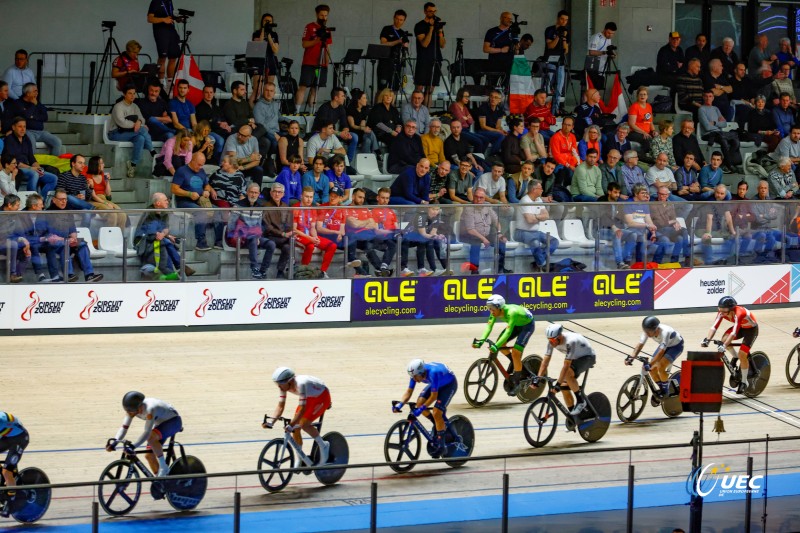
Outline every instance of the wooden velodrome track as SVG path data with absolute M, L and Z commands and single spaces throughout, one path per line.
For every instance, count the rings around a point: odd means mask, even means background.
M 264 413 L 273 410 L 278 393 L 269 376 L 277 365 L 285 365 L 322 378 L 332 390 L 333 408 L 326 416 L 325 429 L 339 431 L 348 437 L 351 463 L 383 462 L 383 435 L 398 416 L 390 413 L 390 401 L 399 397 L 407 385 L 406 362 L 414 357 L 447 363 L 462 381 L 469 364 L 487 351 L 470 349 L 470 341 L 483 330 L 483 323 L 455 325 L 216 332 L 180 332 L 9 337 L 4 340 L 2 409 L 17 415 L 31 433 L 31 443 L 21 464 L 42 467 L 54 483 L 96 480 L 105 466 L 119 455 L 101 450 L 107 438 L 114 435 L 123 417 L 119 401 L 125 392 L 134 388 L 174 404 L 183 417 L 185 430 L 178 439 L 213 472 L 253 470 L 265 441 L 281 434 L 259 428 Z M 427 497 L 433 491 L 450 496 L 498 494 L 503 470 L 511 473 L 512 490 L 520 492 L 575 486 L 588 487 L 625 480 L 628 454 L 588 454 L 579 456 L 472 463 L 459 470 L 420 465 L 410 475 L 396 476 L 387 468 L 350 470 L 338 485 L 324 489 L 313 476 L 295 476 L 288 488 L 278 494 L 266 494 L 255 477 L 212 479 L 200 513 L 230 513 L 235 485 L 241 490 L 244 512 L 363 503 L 369 495 L 369 480 L 379 479 L 381 502 Z M 724 402 L 722 414 L 727 431 L 720 440 L 800 435 L 800 390 L 789 387 L 783 373 L 788 352 L 797 342 L 789 334 L 800 321 L 795 308 L 754 311 L 761 325 L 757 348 L 769 353 L 773 367 L 771 382 L 757 402 Z M 614 406 L 621 383 L 639 368 L 623 366 L 624 355 L 599 343 L 627 352 L 640 336 L 640 317 L 581 320 L 564 324 L 592 340 L 598 353 L 598 364 L 590 373 L 587 390 L 604 392 Z M 561 427 L 545 450 L 570 448 L 588 451 L 609 447 L 688 442 L 698 424 L 693 414 L 667 420 L 659 408 L 647 406 L 639 423 L 622 425 L 614 413 L 608 433 L 599 443 L 588 444 Z M 470 408 L 459 391 L 449 409 L 468 416 L 476 428 L 476 455 L 531 452 L 521 430 L 525 407 L 499 390 L 490 404 L 482 409 Z M 691 451 L 685 448 L 659 453 L 632 454 L 640 482 L 686 479 Z M 43 525 L 87 523 L 95 490 L 82 488 L 57 491 Z M 696 350 L 713 317 L 711 313 L 662 316 L 662 321 L 682 332 L 689 350 Z M 131 517 L 177 516 L 165 501 L 155 502 L 145 494 Z M 731 445 L 706 454 L 729 455 L 730 462 L 741 467 L 748 447 Z M 542 353 L 546 322 L 540 320 L 526 353 Z M 770 466 L 781 464 L 781 450 L 800 450 L 800 443 L 790 442 L 771 446 Z M 557 475 L 536 476 L 536 469 L 557 465 Z M 706 440 L 716 439 L 711 429 L 713 418 L 706 417 Z M 136 420 L 129 435 L 137 437 L 143 425 Z M 763 460 L 755 447 L 756 469 Z M 555 369 L 562 363 L 559 355 L 554 357 Z

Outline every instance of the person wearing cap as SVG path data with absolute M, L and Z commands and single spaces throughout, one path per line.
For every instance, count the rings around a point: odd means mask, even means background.
M 681 37 L 677 31 L 669 32 L 668 43 L 660 48 L 657 55 L 656 72 L 660 78 L 662 84 L 672 87 L 676 77 L 683 67 L 685 62 L 684 50 L 680 47 Z
M 133 83 L 131 74 L 140 72 L 140 66 L 138 60 L 138 55 L 142 47 L 138 41 L 134 40 L 127 41 L 125 52 L 123 52 L 112 62 L 112 68 L 111 77 L 116 80 L 116 86 L 119 91 L 124 93 L 124 88 L 129 84 Z

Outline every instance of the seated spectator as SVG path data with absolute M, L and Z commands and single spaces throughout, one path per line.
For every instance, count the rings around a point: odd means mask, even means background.
M 58 156 L 63 152 L 63 148 L 61 140 L 55 135 L 45 130 L 45 124 L 48 120 L 48 109 L 38 101 L 39 91 L 35 83 L 26 83 L 23 88 L 23 94 L 21 98 L 16 101 L 13 107 L 13 111 L 15 115 L 26 119 L 27 127 L 27 134 L 31 139 L 34 145 L 40 141 L 45 143 L 49 149 L 51 154 Z
M 509 133 L 502 141 L 501 146 L 502 159 L 506 169 L 510 173 L 514 173 L 519 172 L 521 164 L 525 159 L 525 155 L 522 149 L 520 139 L 524 132 L 525 126 L 521 118 L 516 117 L 508 119 Z
M 151 79 L 148 83 L 147 90 L 147 94 L 145 98 L 138 98 L 134 101 L 139 108 L 144 119 L 144 123 L 148 128 L 152 140 L 157 141 L 163 141 L 175 135 L 176 131 L 172 127 L 172 121 L 167 102 L 161 96 L 162 87 L 157 79 Z M 116 120 L 118 128 L 120 123 Z M 124 140 L 122 139 L 112 139 L 113 140 Z
M 650 152 L 650 142 L 655 133 L 653 126 L 653 113 L 651 105 L 647 102 L 648 96 L 648 91 L 647 87 L 639 87 L 636 92 L 636 101 L 631 103 L 628 113 L 628 123 L 630 130 L 628 137 L 630 141 L 639 143 L 641 146 L 641 151 L 646 154 Z
M 611 242 L 616 268 L 622 270 L 629 269 L 636 242 L 636 237 L 634 232 L 624 228 L 624 213 L 621 206 L 612 205 L 599 207 L 598 228 L 595 238 Z M 606 189 L 606 194 L 599 198 L 599 201 L 620 204 L 620 193 L 621 189 L 619 183 L 611 182 Z
M 152 156 L 155 154 L 149 129 L 145 124 L 146 119 L 136 102 L 136 89 L 128 85 L 123 93 L 123 98 L 112 107 L 112 118 L 115 128 L 108 132 L 109 139 L 113 141 L 131 142 L 133 146 L 131 158 L 126 162 L 127 168 L 127 177 L 132 179 L 135 175 L 136 169 L 141 160 L 142 151 L 147 150 Z
M 295 120 L 291 120 L 288 125 L 287 135 L 281 136 L 278 142 L 278 165 L 281 169 L 289 165 L 288 157 L 294 155 L 300 156 L 302 161 L 304 159 L 305 149 L 305 142 L 300 134 L 300 127 L 299 122 Z M 308 169 L 305 163 L 301 163 L 300 171 L 305 173 Z
M 696 120 L 697 113 L 703 102 L 703 82 L 699 75 L 701 71 L 701 62 L 697 59 L 693 59 L 688 62 L 685 73 L 678 76 L 675 88 L 677 96 L 679 108 L 687 112 L 691 112 Z
M 573 117 L 567 116 L 562 119 L 562 128 L 552 136 L 549 142 L 550 153 L 552 157 L 562 168 L 560 172 L 570 178 L 575 169 L 580 163 L 577 147 L 577 142 L 575 137 L 572 132 L 574 121 Z
M 751 109 L 747 117 L 746 130 L 749 135 L 748 139 L 758 146 L 763 142 L 767 144 L 767 152 L 773 152 L 776 148 L 781 139 L 780 131 L 778 130 L 772 113 L 766 109 L 766 98 L 762 95 L 758 95 L 755 99 L 755 108 Z
M 179 130 L 177 135 L 168 139 L 163 143 L 160 154 L 156 158 L 156 163 L 153 172 L 154 176 L 174 176 L 177 170 L 190 162 L 193 155 L 193 136 L 191 131 L 183 130 Z
M 737 233 L 733 223 L 733 219 L 729 208 L 724 202 L 730 199 L 730 195 L 725 185 L 720 183 L 714 187 L 713 197 L 714 201 L 705 205 L 701 210 L 694 234 L 702 240 L 702 251 L 705 264 L 726 264 L 733 250 Z M 723 238 L 722 250 L 723 258 L 717 261 L 713 260 L 712 238 Z
M 570 187 L 570 191 L 575 202 L 596 202 L 599 197 L 603 195 L 603 191 L 601 187 L 602 179 L 602 173 L 597 165 L 598 157 L 598 151 L 591 147 L 587 152 L 585 161 L 576 167 Z
M 623 208 L 625 225 L 628 230 L 633 232 L 636 240 L 635 257 L 636 262 L 645 262 L 645 252 L 651 243 L 656 244 L 657 248 L 652 257 L 652 262 L 661 263 L 665 252 L 667 240 L 659 237 L 656 232 L 657 228 L 653 222 L 649 205 L 650 195 L 648 188 L 641 185 L 636 185 L 633 190 L 633 202 L 627 203 Z M 650 256 L 646 262 L 650 262 Z
M 98 156 L 94 156 L 90 158 L 86 167 L 86 177 L 89 186 L 92 191 L 91 197 L 88 197 L 89 203 L 98 210 L 111 211 L 108 213 L 100 215 L 108 226 L 114 226 L 119 228 L 122 232 L 129 225 L 127 214 L 121 210 L 121 207 L 111 201 L 112 195 L 112 190 L 110 182 L 110 175 L 105 172 L 104 160 Z
M 264 126 L 256 122 L 250 102 L 247 97 L 247 90 L 245 84 L 240 81 L 236 81 L 231 84 L 231 97 L 224 105 L 222 109 L 223 114 L 227 123 L 238 130 L 243 126 L 250 126 L 253 138 L 257 141 L 259 153 L 266 157 L 270 152 L 272 144 L 269 138 L 268 133 Z
M 791 129 L 795 124 L 795 118 L 794 111 L 791 106 L 791 96 L 785 93 L 781 93 L 779 99 L 779 104 L 772 108 L 772 114 L 773 120 L 779 133 L 782 138 L 788 136 Z
M 529 190 L 529 183 L 533 178 L 534 166 L 532 162 L 528 161 L 523 161 L 520 172 L 512 174 L 507 181 L 507 196 L 510 203 L 519 203 L 527 194 Z M 541 196 L 541 192 L 538 194 Z
M 724 165 L 723 170 L 727 173 L 733 173 L 736 166 L 741 165 L 742 161 L 739 149 L 740 144 L 737 133 L 732 131 L 724 131 L 728 124 L 718 108 L 713 105 L 714 99 L 714 94 L 710 91 L 706 91 L 703 95 L 704 104 L 698 111 L 699 120 L 703 131 L 702 138 L 711 143 L 719 143 L 721 148 L 724 159 Z
M 444 144 L 439 135 L 441 131 L 441 120 L 437 118 L 430 119 L 428 131 L 421 135 L 421 140 L 425 157 L 430 160 L 432 166 L 436 166 L 446 159 L 444 149 Z
M 651 139 L 650 157 L 654 162 L 658 155 L 662 153 L 666 154 L 668 158 L 668 165 L 672 170 L 677 169 L 677 165 L 674 154 L 672 138 L 674 131 L 673 122 L 670 120 L 662 120 L 659 124 L 659 133 Z
M 451 123 L 451 134 L 453 131 L 453 122 L 458 122 L 460 127 L 459 136 L 464 138 L 472 147 L 471 152 L 484 154 L 487 144 L 482 138 L 470 130 L 474 124 L 474 120 L 469 110 L 470 104 L 470 95 L 467 89 L 463 87 L 458 90 L 455 100 L 448 109 L 449 113 L 454 117 Z M 447 156 L 454 164 L 458 164 L 448 155 Z M 446 153 L 447 155 L 447 146 L 445 146 Z
M 630 125 L 623 123 L 617 126 L 615 135 L 607 139 L 602 148 L 607 151 L 602 155 L 604 159 L 607 157 L 607 153 L 611 150 L 617 150 L 620 154 L 624 154 L 627 150 L 632 150 L 632 146 L 630 140 L 627 138 L 630 131 Z
M 396 236 L 399 229 L 396 213 L 388 207 L 391 196 L 390 188 L 384 187 L 378 190 L 377 199 L 378 207 L 371 209 L 371 215 L 378 227 L 374 230 L 375 238 L 370 244 L 363 241 L 359 243 L 359 247 L 364 247 L 368 260 L 374 268 L 375 275 L 379 277 L 391 277 L 395 271 L 391 267 L 396 250 Z M 377 251 L 382 251 L 382 257 L 378 257 Z
M 598 152 L 598 156 L 603 153 L 601 137 L 601 132 L 599 126 L 591 125 L 586 127 L 583 133 L 583 138 L 578 143 L 578 152 L 580 160 L 585 160 L 587 149 L 594 149 Z M 602 159 L 598 159 L 599 162 L 602 162 Z
M 733 39 L 729 37 L 725 37 L 722 41 L 721 45 L 711 51 L 710 56 L 711 59 L 715 58 L 720 59 L 723 66 L 723 71 L 731 77 L 740 61 L 734 49 L 735 43 Z
M 310 264 L 315 249 L 319 249 L 323 254 L 322 263 L 320 269 L 325 279 L 329 278 L 327 273 L 337 248 L 335 243 L 317 234 L 316 225 L 318 214 L 315 210 L 307 209 L 312 205 L 314 194 L 313 190 L 309 188 L 304 188 L 301 197 L 300 209 L 293 210 L 293 222 L 292 229 L 296 243 L 304 250 L 302 255 L 301 264 L 305 266 Z
M 196 241 L 195 250 L 200 251 L 208 251 L 212 248 L 207 244 L 206 229 L 210 214 L 206 211 L 213 207 L 210 199 L 216 199 L 216 193 L 209 184 L 208 177 L 203 169 L 205 158 L 201 153 L 195 153 L 189 163 L 177 170 L 172 180 L 171 189 L 172 194 L 175 198 L 176 208 L 198 210 L 194 212 L 194 229 Z
M 778 161 L 777 167 L 770 172 L 767 179 L 769 186 L 770 196 L 775 199 L 788 200 L 796 199 L 798 196 L 798 185 L 796 177 L 792 169 L 792 160 L 788 157 L 781 157 Z
M 602 190 L 606 191 L 609 183 L 614 182 L 618 183 L 622 181 L 622 173 L 620 161 L 621 159 L 621 153 L 614 148 L 607 153 L 606 160 L 602 163 L 599 166 L 601 173 L 601 184 Z
M 187 98 L 189 90 L 189 81 L 184 79 L 179 79 L 176 84 L 177 90 L 177 94 L 169 101 L 169 110 L 173 129 L 179 132 L 183 130 L 192 131 L 197 123 L 194 106 Z
M 430 203 L 437 203 L 448 204 L 452 203 L 447 195 L 446 185 L 451 169 L 451 165 L 449 161 L 443 160 L 431 174 L 431 180 L 429 192 L 429 199 Z
M 456 119 L 450 122 L 451 135 L 445 139 L 443 147 L 445 156 L 452 164 L 457 165 L 462 161 L 468 161 L 471 165 L 472 172 L 482 172 L 486 164 L 482 157 L 475 157 L 474 152 L 482 153 L 479 147 L 483 146 L 483 141 L 478 137 L 464 129 L 461 122 Z M 472 138 L 478 139 L 480 144 L 476 145 Z
M 302 176 L 302 188 L 311 187 L 314 191 L 314 196 L 313 205 L 318 205 L 327 204 L 329 200 L 329 193 L 331 186 L 330 180 L 325 171 L 325 159 L 320 156 L 314 156 L 311 166 L 311 169 Z
M 248 208 L 250 210 L 232 211 L 227 226 L 226 242 L 233 247 L 248 248 L 252 279 L 266 279 L 267 275 L 276 246 L 276 242 L 264 236 L 264 231 L 262 225 L 263 211 L 254 209 L 266 207 L 264 201 L 260 199 L 261 190 L 258 184 L 252 182 L 248 184 L 245 197 L 235 202 L 233 206 Z M 264 250 L 264 255 L 260 263 L 258 259 L 259 248 Z
M 207 120 L 211 127 L 211 134 L 215 139 L 216 146 L 223 146 L 225 140 L 233 131 L 232 127 L 227 123 L 221 109 L 215 96 L 215 87 L 211 85 L 206 85 L 203 89 L 203 100 L 197 104 L 195 111 L 196 119 L 199 121 Z
M 147 206 L 148 211 L 141 218 L 135 231 L 134 245 L 141 260 L 143 276 L 148 277 L 155 275 L 162 280 L 179 280 L 178 272 L 182 265 L 187 276 L 193 275 L 196 271 L 188 265 L 184 265 L 180 255 L 178 238 L 170 233 L 169 224 L 169 200 L 165 194 L 158 192 L 152 195 L 151 204 Z
M 192 133 L 192 152 L 201 151 L 206 157 L 209 164 L 218 164 L 223 150 L 223 143 L 217 145 L 215 137 L 211 135 L 211 129 L 208 121 L 198 121 Z
M 394 104 L 395 93 L 388 87 L 380 91 L 376 99 L 376 104 L 371 109 L 367 119 L 367 124 L 375 133 L 379 141 L 385 143 L 388 147 L 392 144 L 394 140 L 403 130 L 403 122 L 397 109 Z
M 798 171 L 798 163 L 800 163 L 800 124 L 792 126 L 788 135 L 779 142 L 774 152 L 770 153 L 770 156 L 773 160 L 778 161 L 783 157 L 789 157 L 792 163 L 796 176 Z
M 0 80 L 0 152 L 2 152 L 3 146 L 3 137 L 11 131 L 11 120 L 13 117 L 13 102 L 9 97 L 9 91 L 8 84 L 4 81 Z
M 413 166 L 408 166 L 403 169 L 392 183 L 390 188 L 391 194 L 390 203 L 393 205 L 404 205 L 425 204 L 429 203 L 430 177 L 430 163 L 426 158 L 422 158 Z
M 92 197 L 94 191 L 92 186 L 88 184 L 87 180 L 84 174 L 85 170 L 85 158 L 79 154 L 75 154 L 70 160 L 70 170 L 66 171 L 59 175 L 57 182 L 56 187 L 65 191 L 67 195 L 67 201 L 66 208 L 70 210 L 78 210 L 91 211 L 96 208 L 89 201 Z M 92 215 L 87 212 L 82 217 L 82 226 L 89 228 Z
M 131 40 L 126 43 L 125 51 L 115 58 L 112 65 L 111 77 L 116 80 L 116 84 L 117 90 L 124 94 L 125 90 L 128 85 L 135 85 L 135 80 L 133 74 L 138 74 L 140 71 L 140 66 L 138 60 L 138 56 L 142 46 L 135 40 Z
M 792 67 L 788 64 L 784 63 L 779 67 L 772 80 L 771 86 L 774 106 L 779 106 L 779 98 L 784 94 L 788 94 L 790 97 L 791 106 L 796 109 L 797 107 L 797 102 L 791 77 L 791 71 Z
M 0 198 L 9 195 L 17 195 L 17 187 L 16 189 L 17 178 L 19 171 L 17 164 L 16 158 L 9 154 L 3 154 L 0 158 Z
M 0 221 L 0 249 L 8 261 L 9 283 L 18 283 L 23 281 L 23 275 L 31 256 L 31 245 L 22 233 L 22 228 L 17 216 L 1 216 Z M 3 196 L 2 211 L 7 212 L 14 212 L 19 210 L 21 201 L 17 195 L 13 194 Z
M 469 263 L 466 269 L 472 273 L 480 272 L 480 258 L 481 250 L 490 247 L 496 247 L 498 252 L 498 273 L 513 273 L 513 271 L 505 268 L 505 254 L 507 238 L 503 235 L 496 210 L 486 204 L 487 194 L 483 188 L 477 187 L 473 194 L 473 205 L 464 207 L 460 219 L 459 232 L 459 241 L 469 245 Z
M 291 238 L 293 233 L 292 218 L 292 212 L 288 209 L 288 205 L 282 201 L 285 192 L 282 184 L 274 183 L 269 191 L 269 197 L 264 203 L 266 208 L 270 208 L 263 212 L 264 235 L 271 241 L 275 243 L 275 248 L 281 250 L 277 265 L 277 279 L 288 279 L 286 268 L 289 263 L 291 251 Z
M 343 191 L 343 195 L 340 199 L 343 206 L 351 203 L 352 185 L 352 180 L 346 172 L 344 157 L 338 154 L 329 160 L 329 169 L 326 170 L 326 174 L 329 180 L 331 189 L 337 187 Z
M 656 233 L 658 240 L 666 245 L 667 242 L 672 243 L 670 262 L 679 264 L 682 253 L 684 260 L 683 266 L 690 267 L 691 247 L 688 230 L 680 225 L 674 205 L 668 201 L 672 193 L 668 187 L 663 186 L 658 188 L 656 199 L 650 206 L 651 217 L 657 229 Z
M 48 229 L 47 222 L 47 218 L 39 214 L 43 209 L 44 199 L 37 193 L 31 193 L 26 200 L 26 205 L 22 214 L 18 215 L 17 219 L 20 226 L 21 235 L 25 237 L 29 244 L 31 251 L 30 259 L 38 282 L 50 282 L 50 278 L 44 273 L 45 267 L 41 254 L 47 251 L 49 245 L 47 239 Z
M 379 148 L 378 141 L 374 131 L 367 124 L 370 109 L 366 92 L 359 89 L 353 89 L 351 92 L 351 103 L 347 109 L 347 122 L 351 133 L 355 134 L 359 140 L 360 147 L 358 149 L 358 153 L 372 154 L 377 152 Z
M 563 177 L 556 174 L 557 163 L 554 159 L 548 158 L 543 165 L 539 166 L 534 172 L 534 178 L 542 182 L 544 189 L 544 198 L 554 201 L 561 202 L 568 202 L 572 201 L 570 192 L 564 184 Z
M 715 98 L 715 104 L 726 120 L 734 120 L 734 110 L 731 104 L 730 95 L 733 91 L 729 77 L 723 70 L 722 62 L 718 59 L 714 59 L 709 63 L 700 63 L 703 65 L 708 64 L 708 71 L 702 75 L 704 91 L 712 91 Z
M 270 176 L 277 174 L 277 170 L 274 163 L 271 158 L 271 154 L 277 153 L 278 148 L 278 144 L 281 138 L 279 122 L 281 115 L 280 106 L 280 102 L 275 99 L 276 87 L 274 83 L 270 82 L 265 82 L 263 89 L 263 96 L 256 101 L 253 110 L 253 116 L 256 124 L 266 132 L 263 138 L 263 143 L 266 151 L 262 152 L 266 159 L 266 174 Z M 324 113 L 324 104 L 320 109 L 318 113 Z
M 533 179 L 527 183 L 526 192 L 520 200 L 520 205 L 516 212 L 516 227 L 514 235 L 514 240 L 524 244 L 529 247 L 533 260 L 530 265 L 532 272 L 541 272 L 545 271 L 549 256 L 553 254 L 559 245 L 558 239 L 551 237 L 548 244 L 548 236 L 539 230 L 539 223 L 549 219 L 549 213 L 542 200 L 543 187 L 539 180 Z
M 423 105 L 424 95 L 421 90 L 414 90 L 411 95 L 410 100 L 404 103 L 401 110 L 401 117 L 404 124 L 412 121 L 416 123 L 416 131 L 421 135 L 427 133 L 431 119 L 429 111 L 427 107 Z
M 415 273 L 407 267 L 409 248 L 416 246 L 417 275 L 423 277 L 434 275 L 442 275 L 445 271 L 447 265 L 441 257 L 441 252 L 437 253 L 445 242 L 446 237 L 438 233 L 441 222 L 441 212 L 439 206 L 430 205 L 411 213 L 411 218 L 404 234 L 401 249 L 401 276 L 406 277 L 411 276 Z M 438 269 L 436 265 L 437 254 L 442 264 L 443 268 Z M 425 268 L 425 261 L 427 257 L 429 269 Z
M 754 250 L 761 259 L 766 262 L 772 262 L 778 259 L 774 250 L 776 243 L 782 242 L 783 234 L 779 227 L 783 226 L 783 210 L 774 203 L 770 203 L 769 186 L 767 180 L 760 180 L 757 189 L 757 194 L 750 206 L 753 217 L 750 228 L 755 231 L 752 236 L 756 243 Z
M 800 64 L 800 58 L 796 57 L 792 49 L 792 44 L 790 38 L 784 37 L 779 40 L 779 50 L 775 53 L 778 65 L 788 64 L 792 70 Z M 790 74 L 790 79 L 793 78 Z
M 722 152 L 714 151 L 711 156 L 709 165 L 705 166 L 700 172 L 698 178 L 700 186 L 700 200 L 713 200 L 716 186 L 722 183 L 723 177 L 723 172 L 721 168 L 723 161 Z M 729 192 L 726 199 L 730 200 L 730 194 Z
M 735 120 L 740 123 L 745 122 L 748 114 L 755 106 L 755 97 L 760 96 L 767 97 L 759 92 L 760 85 L 746 74 L 746 65 L 739 63 L 735 65 L 730 81 L 732 92 L 728 95 L 735 110 L 734 112 Z
M 475 177 L 471 171 L 471 164 L 467 161 L 461 161 L 456 168 L 451 171 L 446 184 L 447 192 L 447 196 L 451 203 L 460 204 L 472 203 L 473 199 L 473 184 Z
M 649 188 L 644 172 L 638 165 L 639 158 L 637 151 L 631 150 L 623 154 L 624 164 L 621 169 L 622 173 L 622 179 L 619 183 L 621 188 L 620 198 L 625 201 L 633 197 L 633 190 L 636 185 L 642 185 Z
M 543 89 L 535 90 L 533 102 L 527 107 L 523 113 L 526 122 L 530 122 L 534 118 L 540 119 L 540 132 L 547 142 L 554 133 L 551 128 L 556 125 L 556 118 L 552 115 L 551 106 L 547 104 L 547 92 Z
M 681 124 L 681 130 L 673 138 L 673 151 L 676 162 L 684 161 L 686 153 L 692 153 L 694 158 L 693 169 L 698 172 L 706 164 L 702 150 L 701 150 L 696 136 L 694 133 L 695 129 L 694 122 L 690 119 L 685 119 Z
M 651 197 L 656 198 L 659 188 L 664 187 L 669 189 L 671 193 L 670 197 L 670 201 L 686 201 L 682 198 L 674 193 L 677 192 L 677 183 L 673 171 L 668 165 L 668 158 L 667 154 L 662 152 L 658 154 L 655 160 L 655 165 L 651 166 L 645 176 L 645 178 L 648 183 Z
M 684 157 L 683 166 L 679 167 L 674 173 L 677 189 L 674 194 L 675 194 L 688 201 L 693 201 L 702 200 L 698 172 L 695 168 L 695 157 L 693 153 L 687 152 Z
M 492 165 L 491 173 L 482 174 L 475 185 L 475 188 L 482 188 L 485 193 L 485 201 L 490 204 L 509 204 L 506 194 L 506 181 L 504 176 L 505 172 L 504 165 L 498 161 Z
M 59 213 L 68 209 L 68 195 L 64 189 L 57 188 L 51 204 L 47 209 L 48 215 L 46 221 L 47 226 L 46 243 L 47 262 L 51 282 L 61 282 L 65 280 L 59 273 L 60 267 L 66 263 L 67 267 L 66 279 L 70 282 L 78 281 L 78 276 L 74 273 L 72 257 L 76 257 L 80 268 L 84 273 L 85 282 L 97 282 L 103 279 L 103 274 L 95 274 L 90 258 L 88 246 L 85 242 L 77 237 L 77 233 L 72 214 Z M 65 261 L 64 253 L 69 253 L 69 258 Z
M 399 173 L 406 167 L 412 165 L 424 157 L 424 151 L 421 139 L 416 133 L 416 122 L 412 120 L 404 122 L 403 132 L 396 137 L 389 148 L 388 161 L 387 169 L 392 173 Z
M 8 84 L 10 97 L 14 100 L 18 100 L 22 97 L 24 84 L 35 83 L 36 79 L 34 72 L 28 67 L 28 53 L 25 49 L 20 49 L 15 52 L 14 64 L 7 68 L 2 76 L 2 80 Z
M 684 57 L 685 61 L 695 58 L 699 59 L 702 65 L 708 65 L 711 58 L 711 51 L 708 45 L 708 39 L 706 35 L 702 33 L 696 34 L 695 44 L 687 48 L 685 51 Z
M 330 209 L 316 212 L 316 227 L 317 235 L 328 240 L 334 244 L 337 249 L 345 250 L 348 262 L 347 267 L 356 269 L 356 276 L 360 275 L 359 267 L 361 266 L 361 261 L 355 259 L 357 240 L 354 236 L 345 240 L 349 210 L 342 208 L 339 202 L 344 192 L 337 187 L 333 187 L 330 192 L 329 203 Z M 370 219 L 368 210 L 357 209 L 358 212 L 366 211 L 366 218 Z
M 541 164 L 548 156 L 547 144 L 541 132 L 541 120 L 535 117 L 528 123 L 528 131 L 521 139 L 521 147 L 526 161 L 539 161 Z
M 290 206 L 294 206 L 301 202 L 302 191 L 304 186 L 302 182 L 302 177 L 299 171 L 302 160 L 299 156 L 294 155 L 289 157 L 289 166 L 280 171 L 276 179 L 276 183 L 280 183 L 284 185 L 285 197 Z
M 352 208 L 346 210 L 346 219 L 345 230 L 350 244 L 347 249 L 347 265 L 354 268 L 356 276 L 363 277 L 369 276 L 369 266 L 362 266 L 362 262 L 355 257 L 356 246 L 368 251 L 375 245 L 376 238 L 384 239 L 388 237 L 386 232 L 379 230 L 379 223 L 374 218 L 370 210 L 365 205 L 365 191 L 361 188 L 355 188 L 352 195 Z
M 502 127 L 502 120 L 506 113 L 505 109 L 502 103 L 502 95 L 497 89 L 490 91 L 488 102 L 484 102 L 478 109 L 478 120 L 475 133 L 484 140 L 487 144 L 491 144 L 491 149 L 489 155 L 497 154 L 501 148 L 501 143 L 506 134 Z
M 327 159 L 331 157 L 335 154 L 345 155 L 347 152 L 335 134 L 333 122 L 321 123 L 321 129 L 309 139 L 306 145 L 306 159 L 310 164 L 314 157 L 319 155 Z
M 216 198 L 212 197 L 211 202 L 214 206 L 225 209 L 232 207 L 245 198 L 246 186 L 246 181 L 242 172 L 237 169 L 235 158 L 228 155 L 223 157 L 220 168 L 215 171 L 209 178 L 209 185 L 216 194 Z M 215 234 L 215 247 L 222 249 L 223 233 L 224 228 L 229 221 L 230 211 L 216 211 L 214 228 Z
M 255 183 L 262 184 L 264 173 L 263 169 L 260 165 L 261 157 L 257 141 L 252 136 L 252 129 L 248 126 L 241 126 L 236 135 L 231 135 L 226 141 L 223 150 L 223 154 L 235 157 L 238 170 L 241 170 L 245 176 Z
M 585 130 L 591 125 L 596 124 L 602 114 L 602 111 L 598 104 L 601 100 L 600 92 L 596 89 L 592 88 L 586 90 L 584 94 L 584 102 L 577 106 L 573 113 L 575 116 L 575 126 L 574 130 L 576 137 L 584 137 Z

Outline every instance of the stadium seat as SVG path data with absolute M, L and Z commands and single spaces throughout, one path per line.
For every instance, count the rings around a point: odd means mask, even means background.
M 563 225 L 563 230 L 564 238 L 574 243 L 582 248 L 595 248 L 595 241 L 587 238 L 584 229 L 582 221 L 577 219 L 570 219 L 568 220 L 564 220 Z
M 91 236 L 90 229 L 85 227 L 77 227 L 77 235 L 79 239 L 83 239 L 87 244 L 90 254 L 90 259 L 98 259 L 105 258 L 108 252 L 104 250 L 99 250 L 95 247 Z
M 132 248 L 127 248 L 122 232 L 119 227 L 103 227 L 99 229 L 98 241 L 99 249 L 114 253 L 118 257 L 123 257 L 125 248 L 127 249 L 127 257 L 134 257 L 136 254 L 136 250 Z
M 556 223 L 554 220 L 546 220 L 539 223 L 539 230 L 550 235 L 555 238 L 559 239 L 559 249 L 563 249 L 571 247 L 574 242 L 564 239 L 559 235 Z

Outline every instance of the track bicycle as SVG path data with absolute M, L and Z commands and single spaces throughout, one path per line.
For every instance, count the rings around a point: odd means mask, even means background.
M 481 407 L 487 404 L 493 397 L 497 389 L 499 375 L 503 376 L 503 387 L 506 392 L 513 391 L 515 396 L 523 403 L 530 403 L 541 395 L 541 390 L 531 386 L 532 378 L 537 375 L 543 359 L 538 355 L 529 355 L 522 360 L 523 373 L 524 375 L 517 386 L 513 387 L 510 377 L 513 370 L 513 363 L 509 362 L 508 368 L 504 368 L 498 359 L 498 353 L 502 352 L 510 360 L 512 347 L 503 347 L 486 358 L 480 358 L 472 363 L 467 371 L 463 388 L 466 400 L 472 407 Z M 488 339 L 484 342 L 490 347 L 497 346 L 492 340 Z M 473 339 L 473 343 L 478 340 Z
M 680 401 L 680 369 L 669 376 L 669 390 L 666 396 L 662 395 L 660 388 L 655 383 L 645 365 L 649 364 L 650 359 L 642 355 L 631 358 L 642 362 L 642 368 L 640 374 L 629 377 L 623 384 L 618 394 L 616 404 L 616 412 L 622 422 L 627 423 L 635 421 L 642 414 L 650 394 L 650 403 L 654 408 L 660 405 L 665 415 L 670 418 L 678 416 L 683 412 L 682 405 Z
M 10 497 L 6 491 L 0 491 L 0 509 L 8 505 L 6 509 L 14 520 L 21 523 L 28 524 L 38 521 L 45 514 L 49 507 L 51 499 L 51 489 L 47 488 L 31 489 L 17 488 L 14 496 Z M 15 474 L 15 482 L 18 487 L 34 485 L 41 485 L 50 484 L 48 477 L 41 469 L 34 467 L 28 467 Z M 5 477 L 0 474 L 0 488 L 7 487 Z M 0 461 L 0 465 L 5 469 L 6 461 Z
M 793 347 L 788 356 L 786 361 L 785 372 L 787 380 L 792 387 L 796 388 L 800 388 L 800 343 Z M 800 328 L 796 328 L 792 335 L 795 337 L 800 337 Z
M 748 354 L 749 367 L 748 370 L 748 378 L 752 378 L 757 371 L 758 376 L 753 385 L 745 388 L 744 395 L 750 398 L 757 397 L 766 387 L 769 381 L 771 370 L 771 364 L 767 354 L 762 351 L 755 351 Z M 735 358 L 728 358 L 728 350 L 720 354 L 722 361 L 729 373 L 729 384 L 731 388 L 737 389 L 742 380 L 741 369 Z M 740 347 L 742 343 L 730 343 L 729 350 Z M 723 345 L 723 341 L 713 339 L 712 342 L 719 347 Z

